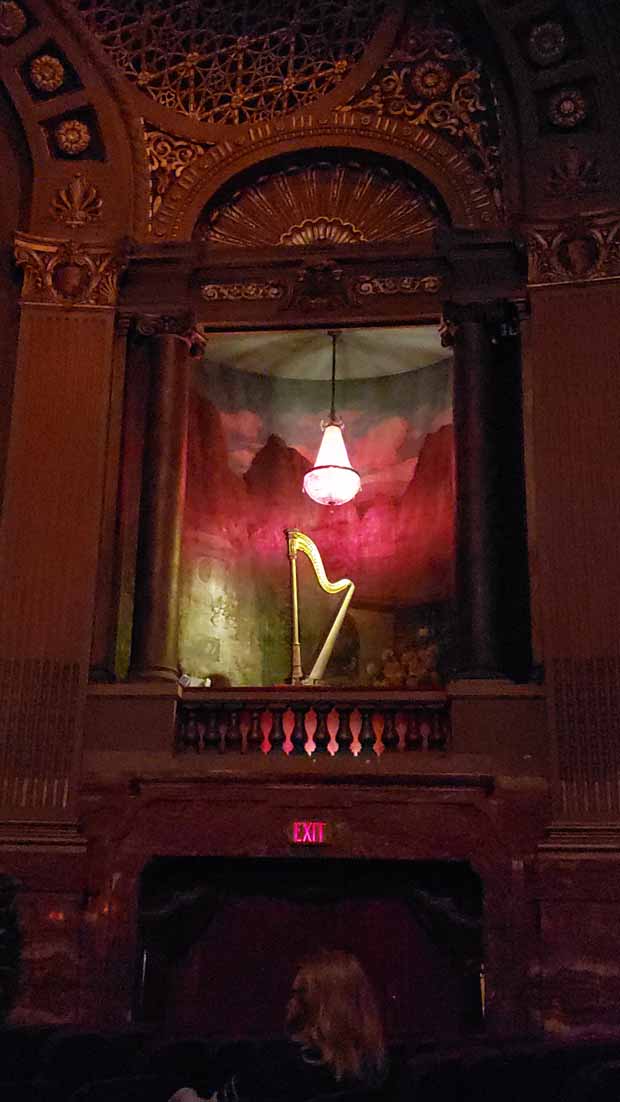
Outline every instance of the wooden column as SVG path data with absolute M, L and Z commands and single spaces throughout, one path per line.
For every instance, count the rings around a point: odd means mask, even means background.
M 176 680 L 178 673 L 178 631 L 180 559 L 186 473 L 189 366 L 192 334 L 186 319 L 145 319 L 137 325 L 140 333 L 148 335 L 151 370 L 141 496 L 130 679 Z
M 496 678 L 519 675 L 526 677 L 529 671 L 529 628 L 523 474 L 517 312 L 500 302 L 450 307 L 446 341 L 454 346 L 454 409 L 456 476 L 456 559 L 455 582 L 458 640 L 458 675 L 463 678 Z M 517 601 L 510 596 L 511 587 L 517 595 Z
M 18 354 L 6 471 L 6 490 L 0 533 L 0 818 L 31 822 L 73 822 L 91 639 L 105 464 L 117 277 L 124 261 L 103 247 L 18 235 L 15 255 L 24 272 Z

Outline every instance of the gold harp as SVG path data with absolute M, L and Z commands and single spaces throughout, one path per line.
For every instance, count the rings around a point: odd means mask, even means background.
M 307 535 L 296 529 L 285 529 L 291 574 L 292 631 L 291 642 L 291 675 L 290 680 L 292 684 L 314 684 L 322 678 L 354 592 L 355 584 L 347 577 L 331 583 L 326 574 L 319 550 L 314 542 Z M 347 590 L 309 675 L 304 677 L 301 662 L 301 653 L 299 623 L 299 606 L 297 576 L 297 551 L 303 551 L 309 559 L 320 587 L 328 594 L 336 594 Z

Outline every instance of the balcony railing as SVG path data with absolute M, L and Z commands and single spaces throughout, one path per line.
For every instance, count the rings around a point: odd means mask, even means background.
M 434 692 L 403 693 L 387 690 L 287 688 L 272 689 L 185 690 L 179 703 L 176 752 L 217 753 L 227 752 L 296 755 L 373 755 L 448 750 L 450 741 L 450 715 L 447 695 Z

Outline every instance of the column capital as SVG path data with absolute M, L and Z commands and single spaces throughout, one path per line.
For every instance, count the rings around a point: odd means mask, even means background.
M 204 336 L 197 328 L 194 314 L 189 311 L 183 311 L 176 314 L 169 313 L 163 314 L 133 314 L 125 313 L 118 316 L 125 319 L 137 336 L 148 338 L 172 337 L 183 341 L 186 345 L 191 356 L 198 356 L 202 353 L 206 340 Z
M 115 250 L 103 245 L 78 242 L 72 239 L 42 238 L 19 232 L 15 236 L 15 263 L 23 269 L 22 304 L 103 309 L 116 307 L 119 277 L 127 265 L 127 248 L 124 242 Z
M 442 346 L 453 347 L 459 327 L 468 323 L 481 326 L 485 329 L 492 343 L 496 343 L 500 339 L 514 338 L 519 335 L 521 320 L 527 316 L 527 305 L 524 300 L 516 301 L 505 299 L 486 302 L 475 302 L 464 304 L 449 302 L 445 303 L 439 328 Z

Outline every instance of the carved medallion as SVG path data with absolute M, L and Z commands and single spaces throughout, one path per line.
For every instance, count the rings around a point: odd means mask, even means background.
M 547 116 L 550 122 L 555 126 L 562 129 L 573 129 L 585 120 L 588 114 L 588 105 L 582 92 L 577 88 L 564 88 L 551 95 L 547 107 Z
M 229 199 L 207 209 L 197 225 L 196 236 L 201 240 L 215 244 L 240 247 L 298 246 L 356 244 L 377 241 L 405 242 L 421 236 L 429 236 L 440 221 L 432 196 L 424 193 L 411 177 L 379 164 L 364 165 L 357 159 L 343 157 L 314 164 L 294 163 L 238 190 Z
M 69 306 L 110 307 L 115 305 L 117 297 L 118 277 L 126 265 L 126 257 L 122 252 L 116 253 L 96 245 L 84 245 L 71 241 L 65 242 L 48 239 L 40 239 L 18 233 L 15 240 L 15 257 L 17 264 L 24 269 L 22 302 Z
M 386 7 L 384 0 L 350 0 L 344 5 L 338 0 L 292 0 L 287 4 L 249 4 L 244 0 L 174 3 L 169 0 L 151 0 L 145 12 L 144 0 L 71 0 L 86 23 L 106 51 L 113 65 L 156 103 L 202 122 L 231 125 L 266 119 L 299 110 L 338 86 L 350 69 L 361 58 L 379 24 Z
M 57 91 L 61 88 L 65 80 L 65 70 L 61 61 L 55 56 L 48 54 L 42 54 L 35 58 L 30 64 L 30 78 L 34 87 L 43 92 L 50 93 Z
M 83 175 L 78 174 L 64 187 L 59 189 L 50 204 L 50 210 L 54 219 L 72 227 L 78 227 L 98 220 L 101 216 L 103 202 L 95 185 L 89 183 Z
M 529 282 L 535 284 L 561 282 L 576 282 L 620 276 L 620 215 L 602 215 L 588 219 L 578 218 L 553 226 L 536 226 L 530 228 L 527 235 L 529 248 L 530 267 Z
M 27 18 L 25 12 L 12 0 L 3 0 L 0 3 L 0 39 L 12 41 L 18 38 L 23 32 L 27 25 Z
M 74 118 L 64 120 L 54 129 L 54 135 L 59 148 L 67 155 L 76 156 L 82 153 L 90 146 L 91 136 L 89 128 L 83 121 Z
M 527 47 L 529 57 L 536 64 L 542 67 L 559 63 L 565 55 L 567 48 L 567 38 L 565 30 L 561 23 L 554 21 L 547 21 L 533 27 L 528 38 Z

